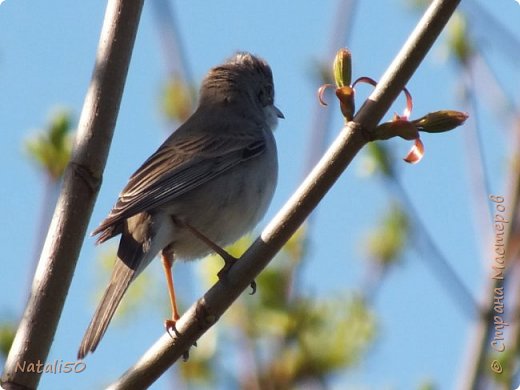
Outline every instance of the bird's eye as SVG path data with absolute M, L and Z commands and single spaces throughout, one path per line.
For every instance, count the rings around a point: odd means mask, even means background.
M 273 89 L 272 85 L 266 85 L 265 87 L 260 90 L 257 96 L 258 96 L 258 100 L 265 106 L 273 103 Z
M 266 93 L 268 97 L 272 98 L 274 94 L 273 90 L 273 86 L 271 85 L 267 85 L 266 88 Z
M 269 98 L 266 94 L 264 90 L 260 90 L 258 93 L 257 97 L 259 102 L 260 102 L 262 106 L 266 106 L 268 103 Z

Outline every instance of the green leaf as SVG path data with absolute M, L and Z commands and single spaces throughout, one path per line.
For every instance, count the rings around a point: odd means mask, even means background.
M 72 128 L 71 123 L 71 114 L 66 111 L 61 111 L 54 114 L 46 128 L 41 132 L 27 139 L 25 143 L 25 148 L 29 155 L 50 178 L 54 181 L 59 181 L 63 175 L 71 156 L 73 139 L 71 133 Z

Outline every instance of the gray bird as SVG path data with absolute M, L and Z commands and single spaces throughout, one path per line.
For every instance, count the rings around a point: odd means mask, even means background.
M 221 247 L 232 243 L 255 227 L 268 208 L 276 186 L 278 166 L 276 144 L 272 133 L 283 114 L 274 104 L 274 89 L 271 69 L 265 61 L 248 53 L 238 53 L 223 64 L 210 70 L 201 84 L 199 104 L 196 110 L 130 178 L 109 215 L 93 233 L 100 244 L 121 233 L 116 263 L 108 286 L 82 340 L 78 354 L 79 360 L 96 349 L 129 285 L 152 260 L 160 252 L 166 276 L 172 309 L 172 319 L 165 322 L 167 330 L 174 328 L 179 316 L 175 301 L 171 268 L 174 260 L 193 260 L 215 251 L 223 256 L 226 263 L 225 269 L 230 268 L 232 259 Z

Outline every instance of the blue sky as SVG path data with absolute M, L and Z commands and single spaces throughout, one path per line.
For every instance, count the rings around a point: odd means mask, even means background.
M 69 107 L 78 118 L 90 78 L 104 11 L 104 2 L 91 2 L 7 0 L 0 7 L 0 127 L 3 139 L 0 197 L 0 212 L 6 222 L 0 226 L 0 246 L 4 248 L 0 276 L 0 317 L 18 319 L 27 296 L 27 287 L 41 207 L 44 180 L 23 152 L 23 141 L 45 124 L 53 109 Z M 315 61 L 327 55 L 337 1 L 306 2 L 248 1 L 196 1 L 174 3 L 188 62 L 198 83 L 208 69 L 241 49 L 263 56 L 272 66 L 275 81 L 277 106 L 286 114 L 276 133 L 280 163 L 279 185 L 266 219 L 273 216 L 301 181 L 312 114 L 317 105 L 316 94 L 318 86 L 312 77 Z M 429 377 L 443 389 L 454 388 L 469 339 L 472 322 L 457 306 L 416 250 L 407 250 L 403 261 L 391 271 L 380 290 L 374 308 L 379 318 L 379 337 L 368 355 L 353 369 L 338 374 L 333 383 L 340 388 L 412 388 Z M 467 169 L 473 162 L 466 152 L 468 143 L 464 127 L 453 132 L 423 136 L 427 153 L 419 165 L 398 164 L 402 181 L 420 215 L 455 270 L 477 299 L 490 271 L 474 216 L 475 206 Z M 362 177 L 363 154 L 359 155 L 320 205 L 302 282 L 310 294 L 333 297 L 346 289 L 359 287 L 366 271 L 362 237 L 368 232 L 388 205 L 388 195 L 380 180 Z M 88 231 L 92 230 L 109 210 L 128 177 L 162 141 L 169 130 L 158 109 L 161 87 L 167 74 L 149 2 L 144 8 L 105 177 Z M 156 304 L 128 315 L 131 323 L 112 325 L 97 352 L 87 358 L 87 369 L 79 378 L 60 374 L 43 376 L 41 388 L 97 388 L 124 372 L 161 333 L 165 309 Z M 416 24 L 420 14 L 403 6 L 404 1 L 360 2 L 348 44 L 353 53 L 354 77 L 364 75 L 379 78 Z M 93 239 L 86 238 L 49 359 L 74 360 L 81 337 L 93 312 L 99 271 L 94 259 L 104 248 L 95 248 Z M 444 58 L 442 43 L 437 43 L 408 86 L 413 95 L 416 115 L 440 109 L 466 109 L 460 104 L 456 67 Z M 493 194 L 505 194 L 504 174 L 507 170 L 508 129 L 494 119 L 487 106 L 483 104 L 481 115 L 488 174 Z M 495 45 L 490 39 L 481 41 L 511 92 L 518 88 L 519 75 Z M 493 13 L 519 40 L 520 27 L 517 22 L 520 8 L 516 2 L 503 0 Z M 189 278 L 203 262 L 177 266 L 175 279 Z M 391 140 L 397 158 L 404 156 L 410 145 L 402 140 Z M 180 281 L 180 289 L 194 294 L 202 288 L 193 281 Z M 343 123 L 337 114 L 331 132 L 335 135 Z M 367 95 L 369 88 L 359 87 L 360 98 Z M 147 272 L 160 272 L 158 262 Z M 165 380 L 160 380 L 154 388 L 165 388 Z M 391 111 L 401 111 L 402 99 Z

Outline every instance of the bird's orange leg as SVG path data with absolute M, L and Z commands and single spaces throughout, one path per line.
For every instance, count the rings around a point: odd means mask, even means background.
M 172 267 L 174 259 L 173 248 L 167 247 L 161 251 L 161 259 L 164 271 L 166 278 L 172 313 L 172 318 L 169 320 L 165 320 L 164 325 L 166 330 L 170 335 L 170 330 L 173 330 L 176 335 L 178 333 L 176 329 L 175 325 L 179 318 L 180 318 L 176 302 L 176 300 L 172 272 Z

